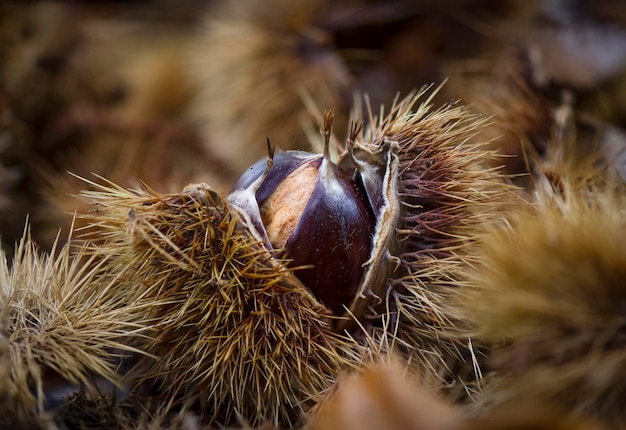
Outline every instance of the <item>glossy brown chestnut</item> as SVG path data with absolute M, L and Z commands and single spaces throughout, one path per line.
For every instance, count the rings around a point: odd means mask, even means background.
M 229 199 L 259 217 L 262 225 L 256 224 L 261 236 L 267 239 L 274 249 L 284 249 L 291 261 L 290 266 L 298 268 L 295 274 L 314 294 L 319 300 L 335 314 L 342 314 L 351 305 L 362 281 L 365 265 L 371 254 L 376 218 L 363 184 L 355 169 L 345 171 L 331 160 L 326 149 L 325 154 L 313 154 L 300 151 L 288 151 L 271 157 L 270 162 L 260 161 L 245 173 L 237 184 L 238 191 L 232 193 Z M 250 192 L 254 192 L 254 203 L 251 199 Z M 258 212 L 253 208 L 255 201 L 258 206 Z

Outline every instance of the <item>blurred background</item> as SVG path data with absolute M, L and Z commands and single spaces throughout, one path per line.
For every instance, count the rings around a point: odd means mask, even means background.
M 159 192 L 176 192 L 190 182 L 205 182 L 226 194 L 241 173 L 265 154 L 267 136 L 279 149 L 314 149 L 319 144 L 318 121 L 321 111 L 336 107 L 335 132 L 339 142 L 345 137 L 351 108 L 366 93 L 374 110 L 411 90 L 446 81 L 433 104 L 461 104 L 491 117 L 491 124 L 473 139 L 490 140 L 492 148 L 505 156 L 496 163 L 524 188 L 556 136 L 574 141 L 581 158 L 598 153 L 612 180 L 623 182 L 626 174 L 626 2 L 618 0 L 578 1 L 415 0 L 411 1 L 356 0 L 340 2 L 314 0 L 167 1 L 13 2 L 0 4 L 0 233 L 4 247 L 10 249 L 21 236 L 28 219 L 34 240 L 47 250 L 60 230 L 67 236 L 73 213 L 94 209 L 75 195 L 91 186 L 76 176 L 99 182 L 101 176 L 125 187 L 147 186 Z

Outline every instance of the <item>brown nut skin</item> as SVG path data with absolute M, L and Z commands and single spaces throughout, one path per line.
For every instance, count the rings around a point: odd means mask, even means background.
M 295 274 L 333 314 L 340 316 L 353 301 L 363 277 L 364 265 L 370 256 L 376 220 L 363 186 L 335 164 L 326 155 L 312 154 L 300 151 L 289 151 L 275 156 L 271 168 L 262 171 L 266 163 L 261 161 L 251 168 L 239 181 L 238 186 L 256 188 L 254 195 L 259 208 L 262 223 L 271 246 L 277 249 L 284 249 L 291 260 L 290 267 L 299 267 Z

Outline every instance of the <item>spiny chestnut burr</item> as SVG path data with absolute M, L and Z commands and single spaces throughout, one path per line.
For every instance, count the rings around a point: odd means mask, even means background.
M 115 386 L 122 387 L 121 360 L 139 352 L 125 341 L 132 332 L 136 335 L 148 330 L 154 321 L 146 317 L 145 308 L 127 300 L 122 307 L 118 300 L 109 300 L 108 291 L 112 283 L 98 277 L 99 271 L 105 264 L 104 260 L 97 261 L 87 248 L 73 243 L 63 246 L 56 243 L 49 255 L 41 252 L 26 229 L 10 263 L 4 251 L 0 251 L 0 428 L 58 428 L 58 407 L 71 397 L 72 390 L 79 391 L 85 396 L 98 396 Z M 72 406 L 74 410 L 81 410 L 80 422 L 85 425 L 86 413 L 77 401 Z
M 536 187 L 537 201 L 507 216 L 507 221 L 484 237 L 478 253 L 480 263 L 467 272 L 467 292 L 458 306 L 466 315 L 475 342 L 491 345 L 483 388 L 475 410 L 488 411 L 500 408 L 516 407 L 525 402 L 556 406 L 561 412 L 590 417 L 612 428 L 623 428 L 626 420 L 624 375 L 626 371 L 626 217 L 626 196 L 622 188 L 613 188 L 597 173 L 583 169 L 572 169 L 549 179 L 555 186 Z
M 471 363 L 463 360 L 464 343 L 447 335 L 460 324 L 458 311 L 449 298 L 462 289 L 461 275 L 472 263 L 472 246 L 484 222 L 490 219 L 506 188 L 497 172 L 479 168 L 484 155 L 481 145 L 468 142 L 483 122 L 459 105 L 430 110 L 432 98 L 420 99 L 421 93 L 396 102 L 388 115 L 370 115 L 368 126 L 353 125 L 342 155 L 331 161 L 327 142 L 324 155 L 287 151 L 251 167 L 231 194 L 224 198 L 205 184 L 192 184 L 179 193 L 164 195 L 150 190 L 130 192 L 110 183 L 84 195 L 99 203 L 91 221 L 100 228 L 95 251 L 107 257 L 107 278 L 116 284 L 108 288 L 112 301 L 144 308 L 147 316 L 154 319 L 149 336 L 134 337 L 133 346 L 146 354 L 126 380 L 134 387 L 141 387 L 148 399 L 145 405 L 156 416 L 173 408 L 195 411 L 207 422 L 231 425 L 238 416 L 255 426 L 268 421 L 277 425 L 298 425 L 343 372 L 352 372 L 392 351 L 401 353 L 427 386 L 461 396 L 474 374 Z M 327 114 L 323 129 L 328 143 L 331 114 Z
M 111 301 L 133 307 L 144 307 L 147 318 L 154 317 L 151 336 L 136 336 L 132 345 L 156 358 L 144 357 L 126 381 L 147 400 L 145 406 L 152 416 L 165 416 L 174 408 L 182 408 L 201 415 L 206 422 L 231 424 L 240 416 L 253 426 L 266 422 L 292 424 L 322 396 L 340 372 L 357 368 L 367 354 L 362 346 L 330 330 L 328 312 L 302 284 L 282 259 L 253 234 L 254 227 L 221 196 L 205 184 L 191 184 L 178 194 L 164 195 L 148 191 L 131 192 L 116 186 L 99 186 L 100 191 L 89 192 L 89 197 L 99 200 L 98 225 L 105 230 L 95 238 L 107 237 L 106 243 L 99 243 L 96 252 L 112 257 L 107 274 L 115 279 L 115 285 L 108 289 Z
M 300 151 L 288 151 L 274 156 L 270 146 L 269 163 L 261 161 L 251 168 L 240 180 L 237 185 L 239 189 L 229 196 L 229 201 L 254 219 L 253 223 L 257 228 L 257 233 L 275 249 L 285 249 L 293 267 L 303 267 L 296 271 L 296 275 L 314 294 L 317 298 L 335 314 L 342 314 L 354 299 L 363 276 L 364 266 L 370 256 L 376 221 L 376 216 L 362 178 L 357 169 L 345 170 L 330 159 L 329 146 L 333 111 L 327 111 L 324 126 L 325 148 L 324 154 L 312 154 Z

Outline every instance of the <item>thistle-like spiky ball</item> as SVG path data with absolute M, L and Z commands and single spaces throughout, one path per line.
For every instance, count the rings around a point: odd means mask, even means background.
M 102 220 L 108 223 L 110 241 L 103 245 L 101 252 L 114 257 L 120 290 L 130 291 L 134 301 L 146 297 L 153 299 L 152 315 L 160 317 L 153 327 L 155 336 L 140 347 L 160 358 L 155 361 L 148 359 L 137 377 L 140 383 L 157 384 L 170 401 L 182 401 L 221 422 L 232 422 L 237 413 L 255 425 L 265 421 L 295 423 L 300 411 L 310 406 L 312 400 L 331 385 L 334 377 L 340 370 L 349 368 L 360 360 L 359 346 L 330 330 L 329 314 L 302 284 L 277 253 L 252 236 L 247 225 L 224 200 L 207 186 L 197 184 L 175 195 L 135 194 L 117 189 L 115 198 L 111 189 L 89 195 L 101 199 Z
M 95 222 L 103 231 L 98 252 L 106 256 L 109 272 L 128 301 L 144 301 L 149 318 L 157 318 L 152 339 L 138 341 L 133 345 L 158 358 L 145 360 L 134 372 L 138 394 L 166 396 L 165 408 L 173 406 L 198 410 L 206 420 L 230 424 L 237 414 L 254 425 L 267 421 L 277 424 L 293 424 L 330 387 L 340 372 L 356 369 L 381 353 L 399 349 L 430 386 L 460 392 L 471 375 L 471 362 L 464 363 L 463 343 L 447 338 L 448 331 L 463 323 L 447 299 L 458 292 L 460 275 L 471 260 L 469 249 L 475 238 L 477 224 L 485 222 L 507 188 L 495 171 L 480 169 L 481 148 L 467 142 L 482 122 L 461 107 L 446 106 L 431 112 L 428 98 L 421 103 L 421 94 L 412 94 L 379 120 L 370 115 L 370 124 L 364 129 L 353 127 L 344 154 L 334 161 L 329 156 L 330 114 L 323 129 L 327 144 L 324 154 L 289 152 L 270 156 L 241 179 L 238 188 L 225 199 L 203 184 L 190 185 L 180 194 L 163 195 L 150 191 L 131 192 L 109 184 L 85 195 L 96 201 Z
M 624 305 L 626 301 L 626 282 L 625 209 L 623 196 L 618 192 L 599 189 L 573 191 L 568 181 L 564 180 L 561 190 L 508 218 L 507 226 L 495 231 L 485 238 L 479 264 L 471 273 L 468 291 L 472 291 L 462 303 L 473 326 L 476 341 L 491 344 L 493 351 L 483 372 L 487 375 L 480 405 L 491 407 L 530 401 L 541 404 L 553 404 L 569 412 L 587 415 L 622 428 L 626 418 L 623 401 L 626 395 L 623 375 L 626 371 L 626 347 L 624 335 Z
M 97 384 L 103 384 L 110 388 L 121 383 L 121 376 L 117 371 L 123 357 L 138 352 L 129 347 L 126 341 L 131 334 L 138 335 L 142 330 L 141 323 L 151 324 L 141 309 L 137 310 L 129 302 L 122 308 L 118 302 L 105 299 L 108 283 L 101 279 L 94 288 L 102 262 L 96 262 L 94 257 L 87 257 L 85 248 L 80 248 L 74 256 L 69 245 L 48 255 L 40 253 L 27 232 L 20 243 L 10 264 L 3 251 L 0 255 L 0 373 L 3 379 L 0 388 L 0 426 L 15 426 L 19 428 L 45 424 L 54 418 L 51 411 L 63 402 L 63 398 L 82 387 L 87 392 L 95 392 Z

